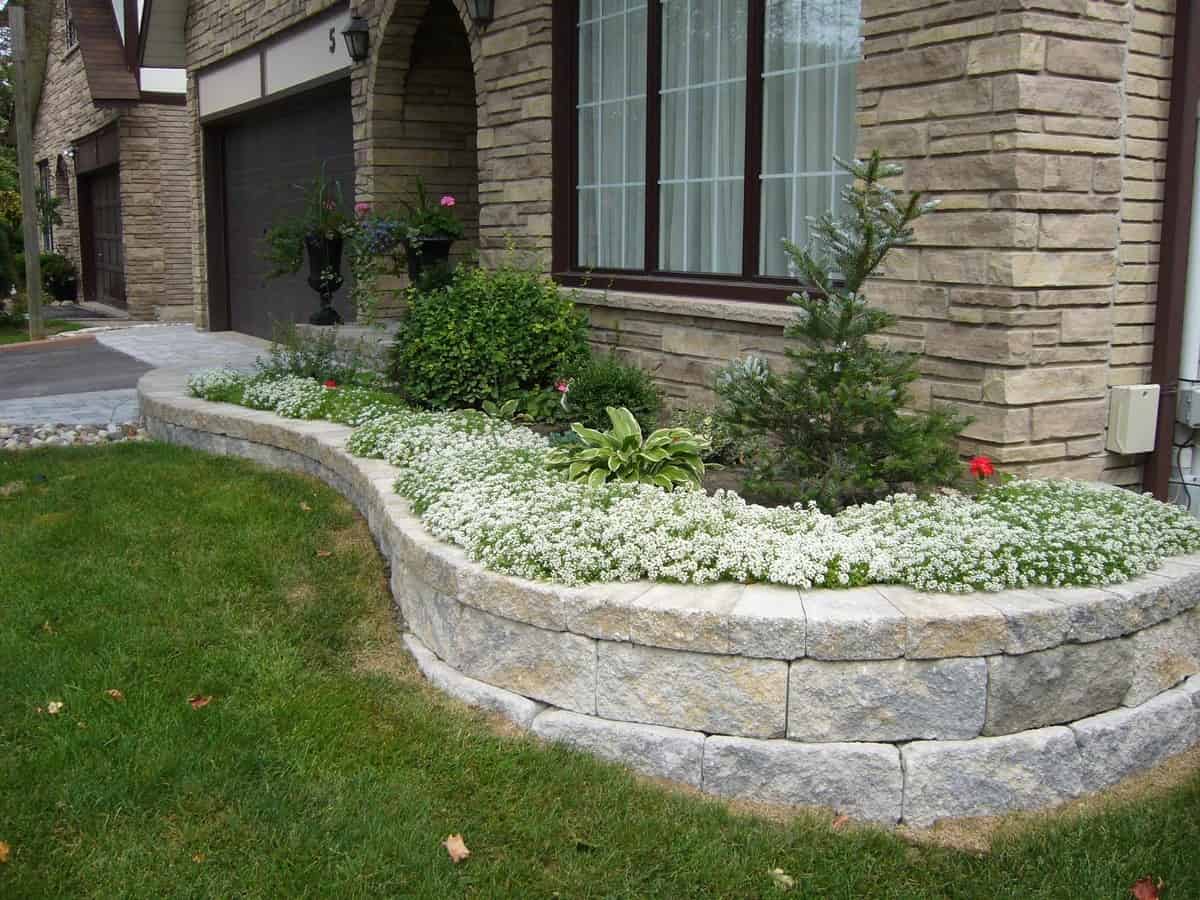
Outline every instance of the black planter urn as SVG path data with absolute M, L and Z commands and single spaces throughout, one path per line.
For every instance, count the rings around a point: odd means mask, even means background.
M 447 237 L 437 236 L 404 241 L 403 245 L 405 250 L 408 274 L 410 281 L 415 283 L 425 271 L 447 262 L 454 239 Z
M 343 242 L 342 235 L 330 236 L 315 234 L 305 236 L 305 243 L 309 264 L 309 276 L 307 280 L 310 287 L 320 295 L 321 308 L 309 318 L 309 322 L 314 325 L 328 326 L 343 323 L 342 316 L 332 307 L 332 296 L 345 283 L 341 273 Z

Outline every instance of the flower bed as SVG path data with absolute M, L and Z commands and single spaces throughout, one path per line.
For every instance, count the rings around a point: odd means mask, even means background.
M 359 388 L 329 388 L 311 379 L 253 377 L 221 370 L 194 375 L 188 386 L 194 397 L 233 402 L 293 418 L 326 419 L 358 427 L 348 445 L 355 455 L 384 459 L 399 469 L 395 490 L 409 500 L 432 535 L 463 547 L 472 558 L 501 573 L 573 584 L 646 579 L 688 583 L 723 581 L 768 582 L 804 588 L 896 583 L 938 592 L 1118 583 L 1157 567 L 1162 558 L 1200 549 L 1200 524 L 1181 509 L 1124 490 L 1070 481 L 1016 481 L 984 490 L 978 497 L 947 493 L 923 498 L 903 494 L 829 516 L 813 508 L 766 508 L 749 504 L 732 492 L 664 491 L 647 485 L 610 483 L 595 488 L 573 482 L 544 466 L 550 443 L 532 431 L 473 412 L 430 413 L 406 409 L 386 393 Z

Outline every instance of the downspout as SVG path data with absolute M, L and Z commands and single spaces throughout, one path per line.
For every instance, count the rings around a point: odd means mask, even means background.
M 1192 239 L 1193 203 L 1197 174 L 1198 112 L 1200 108 L 1200 10 L 1197 3 L 1183 2 L 1176 5 L 1171 104 L 1169 124 L 1151 381 L 1161 386 L 1155 446 L 1144 467 L 1144 487 L 1160 500 L 1168 499 L 1175 448 L 1179 378 L 1196 379 L 1200 358 L 1193 357 L 1200 333 L 1188 334 L 1188 361 L 1191 368 L 1183 372 L 1185 326 L 1200 330 L 1200 322 L 1185 323 L 1189 279 L 1200 279 L 1200 247 L 1189 254 L 1189 244 Z M 1200 305 L 1200 295 L 1193 291 L 1192 306 Z

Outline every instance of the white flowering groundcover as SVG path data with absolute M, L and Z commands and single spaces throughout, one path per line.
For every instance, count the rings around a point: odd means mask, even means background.
M 193 376 L 188 387 L 195 397 L 233 402 L 295 418 L 326 418 L 355 426 L 348 448 L 356 455 L 384 459 L 400 470 L 395 485 L 434 536 L 458 545 L 490 569 L 518 576 L 573 584 L 646 579 L 690 583 L 721 581 L 769 582 L 800 587 L 841 587 L 877 583 L 905 584 L 924 591 L 964 592 L 1037 586 L 1094 585 L 1125 581 L 1156 567 L 1164 557 L 1200 550 L 1200 523 L 1182 509 L 1129 491 L 1081 482 L 1018 480 L 985 489 L 978 495 L 895 496 L 830 516 L 810 507 L 767 508 L 747 503 L 734 492 L 664 491 L 647 485 L 610 483 L 596 488 L 568 481 L 564 472 L 545 467 L 549 441 L 528 429 L 472 411 L 438 413 L 410 410 L 385 394 L 358 388 L 328 388 L 310 379 L 288 377 L 271 379 L 218 369 Z

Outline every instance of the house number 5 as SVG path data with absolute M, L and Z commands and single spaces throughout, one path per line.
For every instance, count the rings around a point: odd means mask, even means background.
M 329 30 L 329 52 L 334 55 L 336 52 L 335 28 L 331 27 Z

